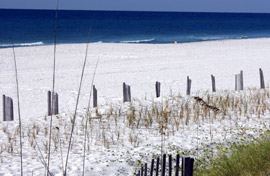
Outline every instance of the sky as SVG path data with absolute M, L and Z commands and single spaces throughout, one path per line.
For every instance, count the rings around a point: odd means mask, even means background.
M 270 13 L 270 0 L 60 0 L 59 9 L 80 10 L 114 10 L 137 11 L 165 11 L 188 12 L 239 12 L 262 13 Z M 15 9 L 56 9 L 57 0 L 0 0 L 0 8 Z

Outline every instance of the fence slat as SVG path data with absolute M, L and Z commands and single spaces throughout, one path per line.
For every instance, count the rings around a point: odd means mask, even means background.
M 6 115 L 4 114 L 6 114 L 5 111 L 5 95 L 2 95 L 2 99 L 3 113 L 3 121 L 5 121 L 5 119 Z
M 212 87 L 212 91 L 215 92 L 216 92 L 215 78 L 215 76 L 211 75 Z
M 128 90 L 127 88 L 128 92 L 128 100 L 130 103 L 131 99 L 131 89 L 129 85 L 128 86 Z
M 177 154 L 176 159 L 176 169 L 175 176 L 179 176 L 179 168 L 180 156 L 181 155 Z
M 193 171 L 194 159 L 189 157 L 183 157 L 182 160 L 182 176 L 193 176 Z
M 144 173 L 145 173 L 144 176 L 147 176 L 147 163 L 145 163 L 144 170 L 145 170 Z
M 52 114 L 51 108 L 52 109 L 51 103 L 52 103 L 51 99 L 52 95 L 51 97 L 51 91 L 48 91 L 47 96 L 48 112 L 48 116 L 51 116 Z
M 172 155 L 169 155 L 169 176 L 172 176 Z
M 143 176 L 144 175 L 143 172 L 144 174 L 144 169 L 142 165 L 141 170 L 141 175 L 139 176 Z
M 191 78 L 190 80 L 188 75 L 187 78 L 187 89 L 186 94 L 189 95 L 190 95 L 191 87 Z
M 165 176 L 166 168 L 166 154 L 163 154 L 162 165 L 162 176 Z
M 156 84 L 156 96 L 157 98 L 160 97 L 160 84 L 161 86 L 160 82 L 157 81 Z
M 3 121 L 12 121 L 14 120 L 13 107 L 13 102 L 12 98 L 11 98 L 7 96 L 3 95 Z
M 156 169 L 156 176 L 160 175 L 159 174 L 159 157 L 157 158 Z
M 93 107 L 97 107 L 97 90 L 94 84 L 93 86 Z
M 259 71 L 260 77 L 260 88 L 263 89 L 265 88 L 264 77 L 262 69 L 260 67 Z
M 243 75 L 243 71 L 241 69 L 240 74 L 240 90 L 243 90 L 244 88 Z
M 151 164 L 150 172 L 150 176 L 153 176 L 154 166 L 154 159 L 152 159 Z
M 123 102 L 126 102 L 127 101 L 126 92 L 126 85 L 124 81 L 123 86 Z

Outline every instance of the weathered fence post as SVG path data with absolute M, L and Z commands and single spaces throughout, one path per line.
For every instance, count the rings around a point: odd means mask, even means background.
M 12 98 L 8 97 L 4 95 L 3 96 L 3 121 L 12 121 L 14 120 L 13 107 L 13 102 Z
M 260 88 L 263 89 L 265 88 L 264 79 L 264 77 L 262 69 L 260 67 L 259 71 L 260 77 Z
M 159 157 L 157 158 L 156 169 L 156 176 L 159 176 Z
M 172 176 L 172 155 L 169 155 L 169 176 Z
M 154 166 L 154 159 L 152 159 L 151 164 L 150 172 L 150 176 L 153 176 Z
M 212 91 L 215 92 L 216 92 L 215 78 L 215 76 L 211 75 L 212 87 Z
M 52 95 L 51 97 L 51 91 L 48 91 L 47 96 L 48 112 L 48 116 L 52 115 L 52 114 L 51 107 L 52 109 L 51 103 L 52 103 L 51 99 Z
M 163 154 L 162 165 L 162 174 L 160 175 L 165 176 L 166 166 L 166 154 Z
M 181 155 L 177 154 L 176 159 L 176 169 L 175 176 L 179 176 L 179 168 L 180 156 Z
M 191 85 L 191 78 L 190 80 L 188 75 L 187 78 L 187 90 L 186 94 L 189 95 L 190 95 Z
M 123 86 L 123 96 L 124 102 L 132 101 L 131 100 L 131 93 L 130 86 L 126 84 L 125 83 L 124 81 Z
M 131 99 L 131 89 L 129 85 L 128 86 L 127 88 L 128 92 L 128 100 L 130 103 Z
M 145 170 L 144 168 L 145 171 L 144 174 L 145 172 L 144 176 L 147 176 L 147 163 L 145 163 L 145 168 L 144 166 Z
M 58 98 L 58 94 L 57 93 L 53 93 L 50 91 L 48 91 L 47 95 L 48 111 L 48 116 L 53 115 L 55 115 L 59 114 L 59 106 L 58 102 L 59 102 Z
M 58 103 L 58 94 L 56 93 L 54 93 L 52 99 L 53 99 L 53 103 L 54 109 L 53 108 L 54 112 L 54 116 L 55 115 L 59 114 L 59 111 L 58 106 L 59 108 Z
M 97 107 L 97 88 L 96 90 L 95 85 L 93 85 L 93 107 Z
M 241 74 L 236 74 L 235 77 L 235 90 L 238 91 L 243 90 L 242 87 Z
M 193 171 L 194 159 L 189 157 L 183 157 L 182 160 L 182 176 L 193 176 Z
M 243 76 L 243 71 L 241 69 L 240 74 L 240 78 L 241 82 L 240 80 L 241 84 L 240 82 L 241 87 L 240 85 L 240 90 L 243 90 L 244 89 Z
M 157 98 L 160 97 L 160 84 L 161 86 L 160 82 L 157 81 L 156 84 L 156 96 Z

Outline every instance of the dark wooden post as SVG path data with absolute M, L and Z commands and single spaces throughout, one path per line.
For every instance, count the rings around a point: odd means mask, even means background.
M 212 74 L 211 76 L 212 84 L 212 91 L 215 92 L 216 92 L 215 78 Z
M 131 99 L 131 89 L 129 85 L 128 86 L 127 88 L 128 92 L 128 100 L 130 103 Z
M 259 71 L 260 75 L 260 88 L 263 89 L 265 88 L 264 79 L 264 77 L 262 69 L 260 67 Z
M 53 104 L 52 114 L 55 115 L 59 114 L 58 111 L 58 95 L 55 91 L 52 95 L 52 106 Z
M 163 154 L 162 165 L 162 176 L 165 176 L 166 168 L 166 154 Z
M 144 172 L 145 173 L 144 176 L 147 176 L 147 163 L 145 163 Z
M 155 87 L 156 85 L 156 96 L 157 98 L 160 97 L 160 84 L 161 86 L 160 82 L 157 81 Z
M 125 81 L 123 84 L 123 94 L 124 102 L 131 101 L 131 89 L 129 85 L 125 84 Z
M 182 176 L 193 176 L 193 171 L 194 159 L 189 157 L 183 157 L 182 160 Z
M 190 80 L 188 75 L 187 78 L 187 90 L 186 94 L 189 95 L 190 95 L 191 87 L 191 78 Z
M 96 90 L 95 85 L 93 85 L 93 107 L 97 107 L 97 88 Z
M 51 91 L 48 91 L 47 96 L 48 112 L 48 116 L 52 115 L 52 110 L 51 112 L 52 106 L 51 107 L 52 100 L 51 99 L 52 95 L 51 97 Z
M 176 169 L 175 176 L 179 176 L 179 168 L 180 156 L 181 155 L 177 154 L 176 159 Z
M 141 175 L 139 176 L 143 176 L 144 175 L 143 172 L 144 174 L 144 169 L 142 165 L 141 170 Z
M 243 76 L 243 71 L 241 69 L 240 74 L 240 90 L 243 90 L 244 89 Z
M 12 98 L 8 97 L 4 95 L 3 96 L 3 121 L 12 121 L 14 120 L 13 107 L 13 102 Z
M 126 92 L 126 85 L 124 81 L 123 86 L 123 102 L 126 102 L 127 101 Z
M 160 175 L 159 174 L 159 157 L 157 158 L 156 169 L 156 176 Z
M 153 176 L 154 166 L 154 159 L 152 159 L 151 164 L 150 172 L 150 176 Z
M 169 155 L 169 176 L 172 176 L 172 155 Z
M 6 103 L 5 99 L 5 95 L 2 96 L 3 102 L 2 100 L 3 112 L 3 121 L 5 121 L 6 114 L 5 111 L 5 101 Z

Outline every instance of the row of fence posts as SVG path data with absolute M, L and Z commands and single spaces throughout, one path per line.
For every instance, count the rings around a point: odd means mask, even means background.
M 47 100 L 48 108 L 48 115 L 55 115 L 59 114 L 58 94 L 56 92 L 52 93 L 51 91 L 48 91 L 48 96 Z M 13 112 L 13 101 L 10 97 L 3 95 L 3 120 L 6 121 L 13 121 L 14 117 Z M 235 91 L 239 91 L 244 89 L 243 78 L 243 72 L 241 69 L 240 73 L 235 75 Z M 129 85 L 124 82 L 123 85 L 123 102 L 130 102 L 131 100 L 131 89 L 130 85 Z M 94 84 L 93 86 L 93 107 L 97 107 L 98 102 L 97 99 L 97 90 Z M 262 69 L 260 67 L 259 71 L 260 79 L 260 88 L 263 89 L 265 88 L 264 77 Z M 156 97 L 160 97 L 161 87 L 161 83 L 157 81 L 155 85 L 156 93 Z M 191 90 L 191 80 L 188 75 L 187 78 L 187 87 L 186 94 L 190 96 Z M 213 92 L 216 92 L 216 89 L 215 76 L 211 75 L 212 89 Z
M 174 170 L 173 168 L 173 162 L 172 155 L 168 155 L 168 163 L 166 160 L 166 154 L 163 154 L 163 156 L 161 162 L 159 157 L 157 157 L 156 162 L 155 159 L 152 159 L 150 168 L 148 170 L 148 166 L 146 162 L 135 174 L 137 176 L 148 176 L 146 175 L 153 176 L 159 176 L 159 170 L 161 175 L 162 176 L 166 176 L 164 175 L 172 176 L 173 174 L 173 169 L 174 171 L 174 175 L 177 176 L 179 176 L 180 168 L 180 155 L 178 154 L 176 155 L 175 162 L 175 168 Z M 193 175 L 194 159 L 189 157 L 182 157 L 182 163 L 181 172 L 181 176 L 191 176 Z M 161 164 L 161 171 L 160 168 L 160 162 Z M 155 168 L 154 166 L 155 162 L 156 163 Z M 167 168 L 166 165 L 166 164 L 168 164 Z M 155 175 L 154 173 L 155 171 Z

